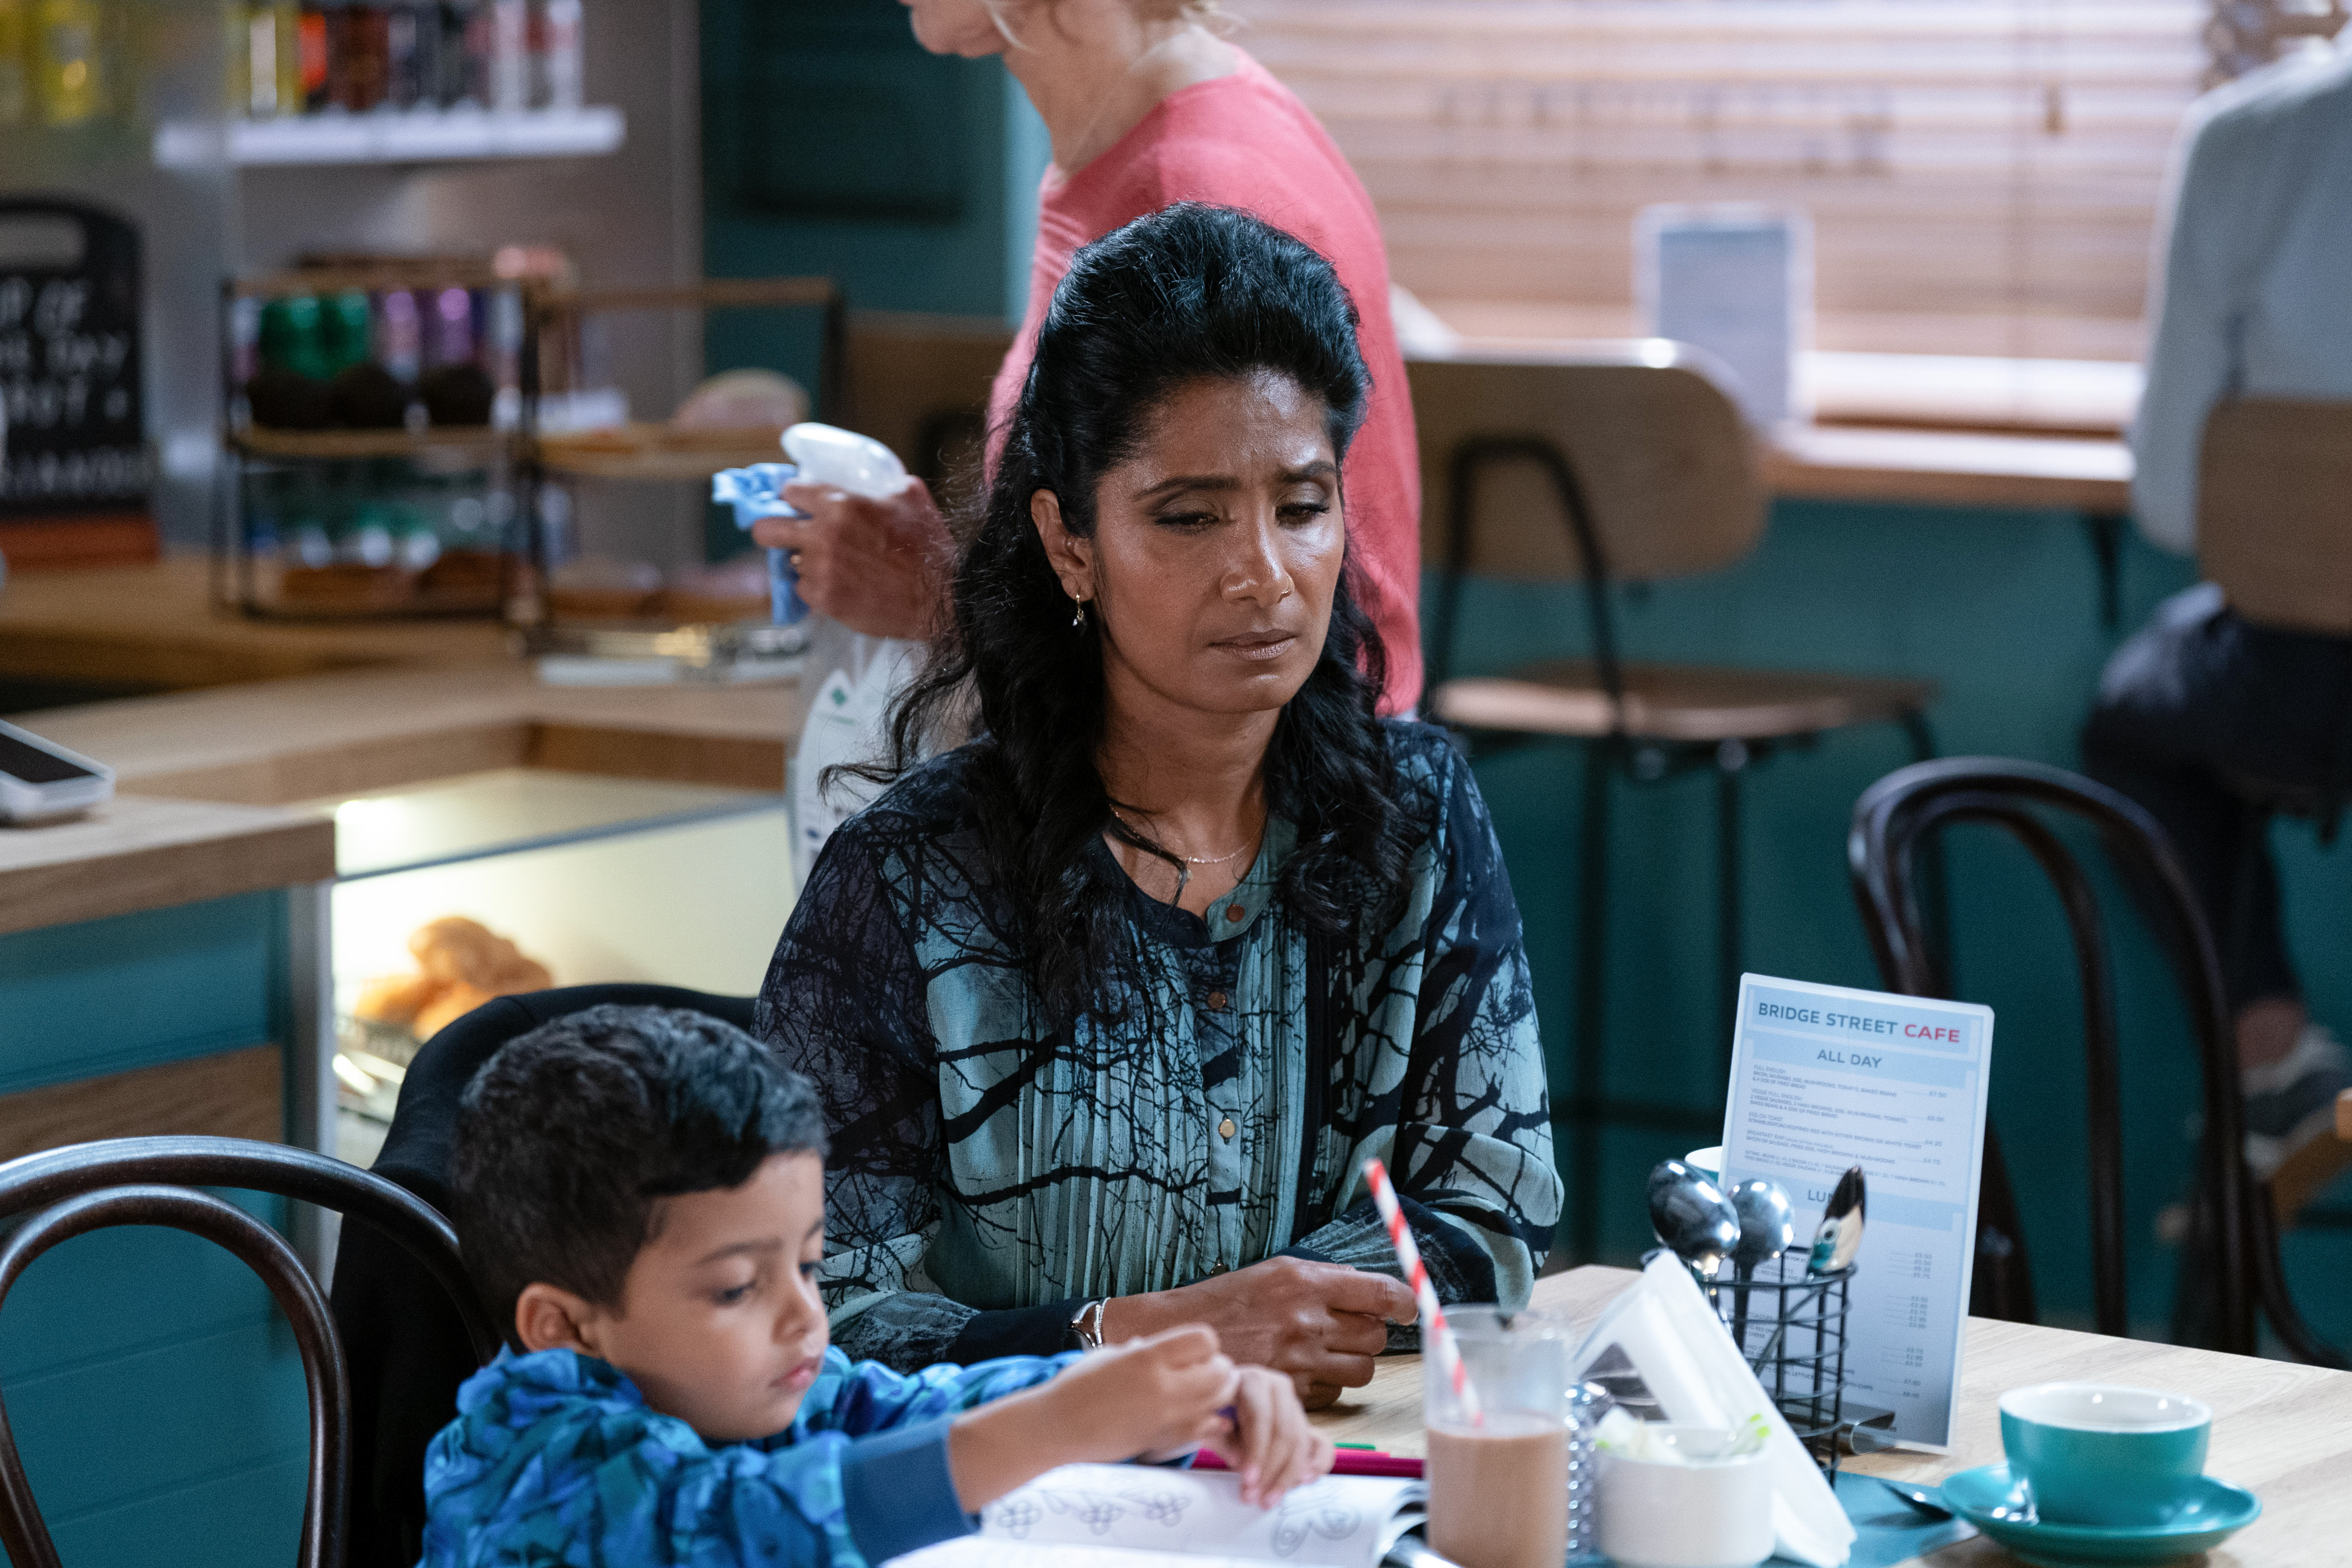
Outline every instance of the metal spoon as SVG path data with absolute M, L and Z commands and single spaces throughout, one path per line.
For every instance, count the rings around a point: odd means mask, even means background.
M 1795 1244 L 1794 1209 L 1784 1189 L 1766 1178 L 1753 1178 L 1735 1185 L 1728 1195 L 1739 1226 L 1738 1241 L 1732 1254 L 1736 1280 L 1734 1338 L 1743 1355 L 1748 1354 L 1746 1337 L 1748 1311 L 1748 1286 L 1758 1267 L 1781 1255 Z
M 1647 1189 L 1649 1213 L 1658 1240 L 1687 1263 L 1704 1284 L 1712 1281 L 1740 1240 L 1740 1224 L 1732 1205 L 1714 1181 L 1678 1160 L 1669 1159 L 1653 1169 Z
M 1931 1485 L 1924 1487 L 1882 1476 L 1870 1475 L 1865 1478 L 1876 1481 L 1921 1513 L 1940 1520 L 1951 1519 L 1953 1511 L 1943 1502 L 1939 1488 Z M 1843 1429 L 1847 1447 L 1856 1455 L 1901 1451 L 1898 1441 L 1887 1431 L 1867 1426 L 1854 1426 Z
M 1920 1487 L 1874 1475 L 1873 1479 L 1922 1514 L 1939 1520 L 1948 1520 L 1953 1517 L 1953 1511 L 1942 1502 L 1939 1489 Z

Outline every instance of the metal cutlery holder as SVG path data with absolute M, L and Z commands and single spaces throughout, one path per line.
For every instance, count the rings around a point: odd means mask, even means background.
M 1804 1249 L 1795 1249 L 1761 1266 L 1753 1278 L 1744 1282 L 1727 1276 L 1700 1285 L 1768 1394 L 1825 1472 L 1834 1478 L 1838 1465 L 1840 1435 L 1855 1426 L 1885 1422 L 1887 1413 L 1848 1406 L 1843 1396 L 1853 1266 L 1822 1275 L 1808 1274 Z

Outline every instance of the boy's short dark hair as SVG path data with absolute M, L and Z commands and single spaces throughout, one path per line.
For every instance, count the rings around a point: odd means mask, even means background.
M 552 1020 L 505 1044 L 475 1075 L 461 1098 L 455 1139 L 453 1205 L 463 1256 L 477 1286 L 511 1337 L 515 1302 L 527 1284 L 545 1281 L 603 1306 L 618 1307 L 627 1269 L 654 1231 L 656 1204 L 662 1197 L 740 1185 L 772 1153 L 825 1152 L 822 1113 L 813 1086 L 741 1029 L 690 1010 L 605 1005 Z

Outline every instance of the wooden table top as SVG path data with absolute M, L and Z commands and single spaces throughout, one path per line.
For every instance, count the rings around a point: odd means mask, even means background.
M 152 565 L 30 573 L 12 578 L 0 596 L 0 671 L 22 676 L 170 685 L 163 694 L 42 710 L 32 722 L 40 733 L 116 769 L 118 798 L 84 819 L 48 826 L 0 827 L 0 933 L 332 877 L 335 829 L 321 815 L 274 807 L 467 773 L 521 766 L 781 791 L 786 757 L 803 714 L 797 683 L 597 689 L 546 687 L 513 652 L 502 629 L 488 623 L 372 623 L 330 626 L 255 622 L 215 614 L 205 604 L 203 561 L 173 560 Z
M 1971 1318 L 1969 1322 L 1958 1427 L 1954 1453 L 1859 1455 L 1843 1462 L 1858 1471 L 1926 1481 L 2001 1458 L 1997 1407 L 2000 1393 L 2029 1384 L 2065 1379 L 2121 1383 L 2179 1391 L 2204 1401 L 2215 1412 L 2208 1471 L 2255 1491 L 2263 1503 L 2263 1516 L 2203 1561 L 2213 1568 L 2338 1568 L 2352 1558 L 2345 1503 L 2352 1491 L 2352 1373 L 2080 1332 Z M 1418 1356 L 1383 1357 L 1372 1383 L 1313 1419 L 1334 1438 L 1416 1455 L 1423 1453 Z M 1533 1304 L 1564 1314 L 1582 1331 L 1638 1275 L 1629 1270 L 1588 1266 L 1538 1281 Z M 2017 1561 L 1980 1536 L 1916 1560 L 1940 1568 L 1994 1568 Z
M 2027 510 L 2062 510 L 2110 517 L 2128 514 L 2133 465 L 2128 447 L 2115 437 L 2066 437 L 2013 433 L 1833 426 L 1803 426 L 1779 433 L 1765 452 L 1765 485 L 1776 498 L 1909 502 Z
M 255 620 L 215 608 L 208 589 L 209 562 L 201 556 L 181 556 L 144 564 L 12 573 L 0 595 L 0 668 L 14 676 L 186 689 L 374 666 L 489 662 L 508 658 L 505 629 L 489 620 L 294 622 Z

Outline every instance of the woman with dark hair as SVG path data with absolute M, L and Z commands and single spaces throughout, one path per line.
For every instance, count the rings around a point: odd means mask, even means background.
M 977 531 L 957 565 L 951 625 L 894 714 L 893 787 L 836 833 L 814 868 L 761 992 L 756 1026 L 824 1095 L 834 1149 L 826 1289 L 840 1344 L 902 1367 L 1127 1339 L 1181 1321 L 1211 1322 L 1230 1354 L 1290 1373 L 1316 1403 L 1361 1383 L 1413 1308 L 1359 1172 L 1369 1154 L 1386 1160 L 1443 1299 L 1524 1301 L 1560 1203 L 1519 920 L 1487 816 L 1464 762 L 1439 731 L 1375 716 L 1385 653 L 1356 595 L 1339 475 L 1370 393 L 1348 295 L 1327 261 L 1297 240 L 1242 212 L 1186 204 L 1134 222 L 1082 250 L 1053 298 Z M 966 725 L 978 739 L 919 764 L 923 749 Z
M 1228 37 L 1215 0 L 906 0 L 916 41 L 933 55 L 1001 58 L 1040 117 L 1053 156 L 1039 185 L 1026 319 L 997 374 L 989 410 L 992 435 L 1001 434 L 1025 379 L 1034 331 L 1078 247 L 1175 202 L 1202 201 L 1256 213 L 1307 241 L 1329 259 L 1360 309 L 1357 337 L 1378 382 L 1347 464 L 1358 604 L 1378 626 L 1391 653 L 1382 711 L 1412 713 L 1423 684 L 1418 622 L 1420 483 L 1412 408 L 1391 308 L 1387 252 L 1372 202 L 1339 148 L 1299 99 Z M 946 524 L 919 480 L 874 499 L 818 483 L 793 484 L 783 498 L 804 516 L 763 520 L 754 531 L 758 542 L 798 552 L 802 595 L 815 608 L 863 634 L 909 638 L 926 637 L 942 616 L 954 549 Z

